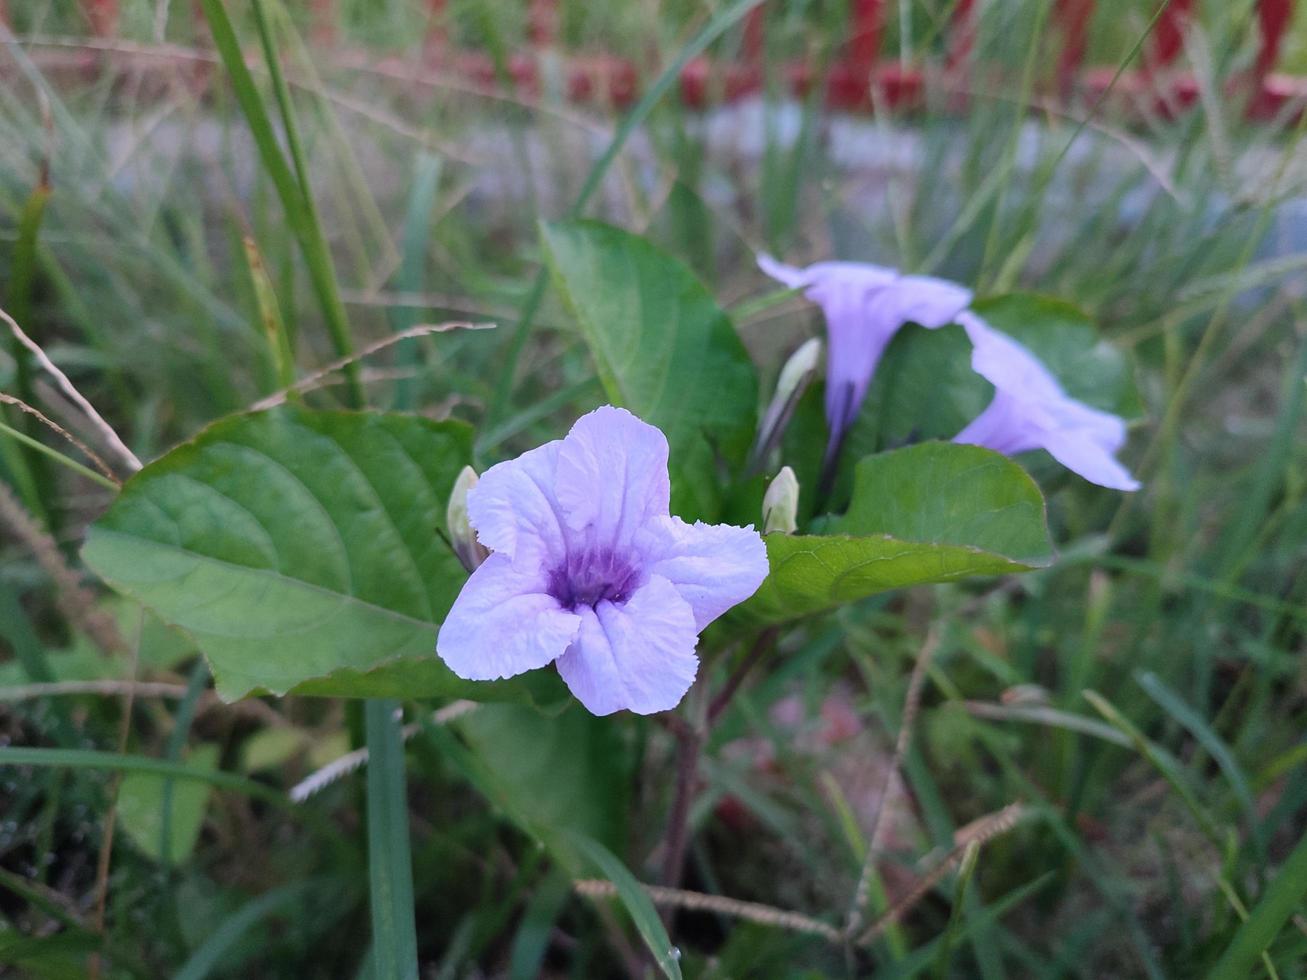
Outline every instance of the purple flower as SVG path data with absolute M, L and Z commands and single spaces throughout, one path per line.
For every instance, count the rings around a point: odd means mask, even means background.
M 1119 417 L 1093 408 L 1069 397 L 1037 357 L 1019 342 L 993 328 L 970 310 L 957 317 L 973 344 L 972 367 L 996 387 L 996 394 L 987 408 L 954 438 L 955 442 L 980 445 L 1008 455 L 1038 449 L 1046 450 L 1060 463 L 1091 482 L 1116 490 L 1135 491 L 1141 485 L 1114 457 L 1126 439 L 1125 423 Z
M 554 662 L 574 696 L 596 716 L 625 708 L 644 715 L 675 707 L 690 687 L 697 673 L 696 637 L 709 623 L 754 593 L 768 573 L 767 552 L 756 530 L 723 525 L 689 524 L 669 515 L 668 444 L 662 432 L 624 410 L 606 406 L 580 418 L 566 436 L 489 469 L 467 496 L 468 515 L 480 541 L 493 552 L 467 581 L 440 629 L 436 651 L 455 674 L 470 681 L 506 678 Z
M 828 340 L 825 405 L 830 435 L 826 453 L 828 466 L 838 449 L 847 429 L 856 418 L 878 364 L 888 345 L 900 328 L 911 321 L 932 329 L 955 322 L 959 313 L 971 304 L 972 292 L 956 284 L 932 277 L 903 275 L 891 268 L 852 262 L 823 262 L 801 269 L 779 263 L 767 255 L 757 257 L 761 270 L 791 288 L 805 287 L 805 296 L 822 307 L 827 326 Z

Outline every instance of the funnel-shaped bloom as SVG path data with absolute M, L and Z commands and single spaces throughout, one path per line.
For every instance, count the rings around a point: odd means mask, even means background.
M 954 283 L 930 277 L 899 274 L 895 269 L 853 262 L 821 262 L 802 269 L 782 264 L 763 254 L 757 259 L 762 270 L 790 288 L 804 288 L 806 297 L 821 306 L 827 325 L 828 343 L 825 406 L 830 434 L 827 450 L 827 463 L 838 449 L 846 430 L 857 416 L 877 366 L 887 346 L 901 327 L 910 321 L 932 329 L 953 323 L 973 299 L 970 291 Z
M 436 651 L 455 674 L 471 681 L 505 678 L 554 662 L 574 696 L 596 716 L 625 708 L 644 715 L 675 707 L 692 684 L 699 664 L 695 652 L 699 632 L 727 610 L 752 595 L 769 572 L 766 550 L 756 530 L 723 525 L 689 524 L 669 515 L 668 444 L 661 431 L 619 408 L 603 407 L 579 419 L 567 436 L 490 468 L 467 494 L 468 517 L 480 540 L 492 552 L 467 581 L 440 629 Z
M 1119 417 L 1093 408 L 1068 396 L 1038 358 L 1019 342 L 993 328 L 969 310 L 958 317 L 973 344 L 972 365 L 975 371 L 995 386 L 996 392 L 989 406 L 954 438 L 955 442 L 980 445 L 1008 455 L 1044 448 L 1060 463 L 1093 483 L 1124 491 L 1138 490 L 1140 484 L 1114 457 L 1126 439 L 1125 423 Z

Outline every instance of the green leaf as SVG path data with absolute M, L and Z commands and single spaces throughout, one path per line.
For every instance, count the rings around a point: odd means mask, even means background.
M 771 572 L 757 593 L 733 615 L 756 624 L 776 623 L 822 611 L 882 591 L 920 584 L 953 581 L 971 576 L 1008 574 L 1047 565 L 1052 559 L 1043 498 L 1028 473 L 1007 458 L 983 448 L 942 443 L 925 443 L 864 459 L 857 465 L 852 502 L 846 514 L 830 523 L 831 535 L 767 535 L 766 540 Z
M 129 772 L 124 776 L 119 790 L 117 827 L 140 852 L 156 861 L 163 861 L 162 834 L 165 788 L 169 778 L 148 772 Z M 211 791 L 210 784 L 197 780 L 175 781 L 171 793 L 168 858 L 171 864 L 183 864 L 192 852 L 198 839 Z M 218 746 L 203 745 L 194 750 L 184 765 L 203 771 L 213 771 L 218 763 Z
M 712 517 L 717 496 L 714 456 L 738 466 L 748 451 L 756 427 L 758 392 L 757 373 L 731 322 L 690 269 L 643 238 L 595 221 L 542 224 L 542 242 L 556 285 L 579 324 L 609 398 L 662 430 L 668 438 L 681 511 Z
M 110 585 L 144 604 L 164 621 L 185 631 L 210 661 L 218 693 L 228 700 L 258 692 L 359 696 L 525 697 L 524 688 L 511 682 L 475 684 L 456 679 L 433 654 L 437 629 L 467 576 L 441 537 L 448 495 L 458 470 L 470 460 L 470 432 L 466 426 L 399 414 L 320 412 L 287 407 L 220 421 L 129 479 L 113 506 L 88 532 L 82 558 Z

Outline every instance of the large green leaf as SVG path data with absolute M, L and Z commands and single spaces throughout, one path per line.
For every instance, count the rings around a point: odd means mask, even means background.
M 363 696 L 386 694 L 496 698 L 523 696 L 520 684 L 471 684 L 455 678 L 433 654 L 438 626 L 466 578 L 463 568 L 442 539 L 447 498 L 458 470 L 470 460 L 470 432 L 465 425 L 398 414 L 323 412 L 287 407 L 220 421 L 129 479 L 109 511 L 89 530 L 82 556 L 105 581 L 191 636 L 209 660 L 219 693 L 228 700 L 257 692 Z
M 753 623 L 776 623 L 822 611 L 882 591 L 914 585 L 1017 572 L 1047 564 L 1051 558 L 1044 503 L 1038 488 L 1025 470 L 1001 455 L 979 447 L 930 442 L 870 457 L 858 463 L 849 512 L 828 523 L 829 535 L 766 535 L 771 571 L 760 590 L 734 614 Z
M 663 430 L 669 440 L 676 487 L 683 507 L 700 516 L 712 516 L 717 498 L 714 456 L 737 465 L 748 451 L 756 426 L 758 390 L 756 371 L 729 319 L 690 269 L 643 238 L 598 222 L 577 221 L 542 225 L 542 242 L 557 287 L 575 316 L 593 355 L 608 397 Z

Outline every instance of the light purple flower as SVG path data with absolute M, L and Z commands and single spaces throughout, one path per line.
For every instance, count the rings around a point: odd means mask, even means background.
M 804 287 L 806 297 L 821 306 L 827 324 L 828 340 L 825 406 L 830 434 L 826 455 L 828 465 L 839 448 L 846 430 L 856 418 L 882 354 L 900 328 L 911 321 L 932 329 L 955 322 L 959 313 L 971 304 L 972 293 L 960 285 L 932 277 L 904 275 L 891 268 L 852 262 L 821 262 L 802 269 L 782 264 L 763 254 L 757 258 L 763 272 L 792 288 Z
M 1114 458 L 1126 439 L 1125 423 L 1119 417 L 1093 408 L 1068 396 L 1054 377 L 1031 351 L 1009 336 L 993 328 L 969 310 L 958 317 L 973 345 L 972 368 L 996 387 L 996 393 L 989 406 L 957 435 L 953 441 L 983 446 L 1008 455 L 1043 448 L 1066 467 L 1093 483 L 1117 490 L 1136 491 L 1141 484 Z
M 468 517 L 480 540 L 493 553 L 468 579 L 440 629 L 436 651 L 455 674 L 470 681 L 506 678 L 553 662 L 576 698 L 596 716 L 627 709 L 643 715 L 670 709 L 678 704 L 695 679 L 697 636 L 709 623 L 754 593 L 769 571 L 762 538 L 751 528 L 687 523 L 669 515 L 668 445 L 663 433 L 625 410 L 608 406 L 580 418 L 566 436 L 489 469 L 467 496 Z

